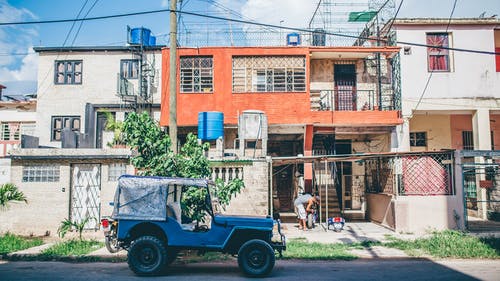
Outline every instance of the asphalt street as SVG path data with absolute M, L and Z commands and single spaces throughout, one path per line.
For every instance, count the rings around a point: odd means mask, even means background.
M 318 261 L 278 260 L 272 273 L 267 279 L 276 280 L 299 281 L 310 280 L 381 280 L 385 281 L 394 280 L 500 280 L 500 260 L 446 260 L 436 261 L 425 259 L 359 259 L 352 261 Z M 129 270 L 126 263 L 76 263 L 54 262 L 20 262 L 0 261 L 0 280 L 4 281 L 45 280 L 72 280 L 76 281 L 107 280 L 137 280 L 146 278 L 136 276 Z M 236 262 L 231 261 L 221 263 L 217 262 L 188 264 L 174 264 L 166 275 L 148 278 L 146 280 L 202 280 L 206 281 L 217 280 L 243 280 L 247 279 L 239 270 Z

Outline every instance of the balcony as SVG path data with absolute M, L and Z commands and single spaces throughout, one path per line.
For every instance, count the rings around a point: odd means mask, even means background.
M 338 86 L 333 90 L 327 90 L 311 91 L 310 99 L 311 111 L 356 111 L 379 110 L 395 110 L 392 92 L 383 94 L 379 97 L 374 90 L 359 90 L 351 86 Z

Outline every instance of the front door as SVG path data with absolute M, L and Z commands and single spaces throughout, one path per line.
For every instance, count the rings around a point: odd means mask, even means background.
M 273 181 L 275 185 L 276 190 L 279 204 L 279 212 L 289 212 L 294 211 L 293 200 L 293 196 L 294 188 L 292 180 L 293 165 L 288 165 L 286 166 L 279 166 L 273 167 L 273 173 L 274 177 Z
M 100 198 L 101 176 L 101 164 L 71 164 L 71 194 L 70 219 L 74 222 L 79 223 L 88 218 L 89 219 L 85 226 L 85 229 L 96 229 L 99 227 L 100 215 Z
M 356 111 L 356 73 L 354 64 L 335 64 L 334 67 L 335 96 L 334 98 L 335 102 L 335 110 L 340 111 Z

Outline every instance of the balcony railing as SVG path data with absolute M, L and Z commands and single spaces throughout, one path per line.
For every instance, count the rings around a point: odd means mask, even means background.
M 374 90 L 358 90 L 354 87 L 350 86 L 339 86 L 332 90 L 311 91 L 311 95 L 310 99 L 311 105 L 311 110 L 316 111 L 354 111 L 377 110 L 394 110 L 393 97 L 392 93 L 388 93 L 378 96 Z

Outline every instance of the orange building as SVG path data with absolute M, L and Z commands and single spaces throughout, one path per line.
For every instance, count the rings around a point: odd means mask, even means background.
M 394 144 L 390 142 L 396 126 L 402 123 L 400 116 L 400 94 L 394 78 L 394 58 L 400 47 L 290 47 L 227 47 L 179 48 L 177 62 L 177 113 L 178 135 L 181 142 L 189 132 L 197 133 L 198 112 L 218 111 L 224 114 L 224 132 L 223 153 L 217 156 L 248 157 L 346 154 L 362 152 L 388 152 Z M 265 116 L 266 135 L 260 139 L 245 141 L 238 128 L 243 113 L 250 110 L 255 110 Z M 311 190 L 312 170 L 306 163 L 305 167 L 274 167 L 278 173 L 273 183 L 279 192 L 280 185 L 288 189 L 293 185 L 293 175 L 303 174 L 305 179 L 305 190 Z M 169 49 L 163 49 L 162 78 L 161 125 L 167 127 L 169 123 Z M 294 193 L 286 192 L 286 197 L 280 200 L 285 209 L 292 208 L 290 198 Z M 352 174 L 355 168 L 347 162 L 343 174 Z

